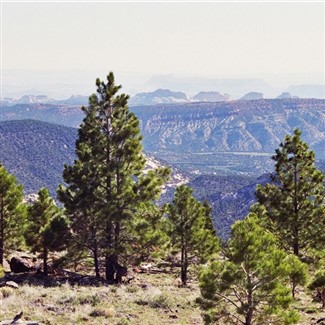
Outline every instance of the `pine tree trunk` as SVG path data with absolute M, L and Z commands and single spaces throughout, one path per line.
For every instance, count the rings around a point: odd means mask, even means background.
M 96 241 L 93 253 L 94 264 L 95 270 L 95 274 L 96 278 L 100 278 L 99 264 L 98 257 L 98 246 Z
M 186 286 L 187 282 L 187 254 L 185 246 L 183 244 L 181 254 L 181 280 L 183 285 Z
M 4 248 L 3 250 L 4 243 L 3 238 L 1 233 L 0 235 L 0 265 L 4 266 L 3 265 L 4 255 Z
M 252 323 L 252 318 L 253 314 L 252 310 L 249 310 L 247 314 L 246 313 L 245 321 L 245 325 L 251 325 Z
M 106 279 L 110 284 L 116 283 L 116 278 L 115 276 L 118 263 L 118 256 L 115 254 L 111 254 L 106 257 L 105 266 Z
M 247 288 L 248 286 L 247 295 L 247 303 L 248 309 L 245 318 L 245 325 L 250 325 L 252 324 L 253 316 L 254 305 L 253 298 L 253 292 L 251 288 L 252 288 L 252 281 L 251 276 L 249 272 L 247 272 Z
M 295 290 L 296 286 L 295 283 L 292 283 L 291 294 L 292 292 L 292 297 L 294 300 L 295 296 Z
M 0 265 L 3 265 L 4 255 L 4 216 L 3 211 L 4 209 L 3 204 L 3 200 L 1 200 L 0 220 Z
M 293 249 L 294 255 L 299 256 L 299 245 L 298 238 L 294 238 Z
M 297 214 L 299 213 L 298 206 L 298 169 L 297 165 L 295 165 L 294 176 L 294 213 L 295 221 L 294 219 L 295 224 L 293 230 L 293 251 L 296 256 L 299 256 L 299 232 L 297 224 L 299 215 Z
M 112 253 L 113 243 L 112 234 L 113 226 L 112 222 L 108 221 L 106 225 L 106 246 L 109 251 L 110 252 L 106 253 L 105 260 L 105 276 L 107 281 L 111 284 L 115 282 L 115 266 L 117 262 L 117 260 L 116 256 Z
M 253 316 L 253 308 L 252 293 L 249 292 L 248 295 L 248 310 L 245 317 L 245 325 L 250 325 L 252 324 Z
M 47 262 L 48 256 L 48 252 L 47 248 L 44 248 L 43 251 L 43 272 L 44 276 L 48 276 L 48 267 Z

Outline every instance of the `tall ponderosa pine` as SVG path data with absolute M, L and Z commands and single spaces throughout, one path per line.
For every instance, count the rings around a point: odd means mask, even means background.
M 289 324 L 297 322 L 297 315 L 287 309 L 292 301 L 290 290 L 287 285 L 289 273 L 291 269 L 286 260 L 286 253 L 278 248 L 276 238 L 262 227 L 257 216 L 252 213 L 244 220 L 238 221 L 233 225 L 226 253 L 225 261 L 213 261 L 210 265 L 203 268 L 200 275 L 200 285 L 202 297 L 200 303 L 205 312 L 206 323 L 216 323 L 222 319 L 227 324 L 241 324 L 245 325 L 264 324 L 265 319 L 269 323 Z
M 171 239 L 171 243 L 173 247 L 180 250 L 181 256 L 181 280 L 183 285 L 186 285 L 187 281 L 188 268 L 194 257 L 201 259 L 202 262 L 210 257 L 218 250 L 219 246 L 218 239 L 212 223 L 210 213 L 211 209 L 207 203 L 204 205 L 193 197 L 191 188 L 181 184 L 176 190 L 174 200 L 169 206 L 169 218 L 170 227 L 169 232 Z
M 325 212 L 324 189 L 324 176 L 315 166 L 315 156 L 314 152 L 310 150 L 307 144 L 301 140 L 301 133 L 297 128 L 292 136 L 287 135 L 284 142 L 280 144 L 280 149 L 277 149 L 273 160 L 275 160 L 275 172 L 273 176 L 273 182 L 262 186 L 258 186 L 256 194 L 260 206 L 254 207 L 261 211 L 264 209 L 264 214 L 266 217 L 266 226 L 277 233 L 280 240 L 286 250 L 291 250 L 295 255 L 299 256 L 305 248 L 312 247 L 324 247 L 325 241 Z
M 78 138 L 76 142 L 76 151 L 77 159 L 72 166 L 65 165 L 63 176 L 65 182 L 69 185 L 68 189 L 61 185 L 58 190 L 58 199 L 63 202 L 67 213 L 72 223 L 74 247 L 83 247 L 90 251 L 94 261 L 95 275 L 100 278 L 99 262 L 100 250 L 103 245 L 103 233 L 102 220 L 99 205 L 101 205 L 100 199 L 104 190 L 101 185 L 102 181 L 100 171 L 96 164 L 99 163 L 98 157 L 101 153 L 102 148 L 103 136 L 97 116 L 97 110 L 91 107 L 82 107 L 83 111 L 86 115 L 78 131 Z M 94 95 L 90 98 L 90 102 L 94 101 Z
M 3 265 L 4 252 L 6 247 L 11 242 L 16 238 L 17 239 L 22 237 L 25 217 L 24 211 L 24 207 L 22 203 L 23 195 L 23 187 L 17 183 L 16 178 L 8 172 L 0 162 L 0 265 Z
M 130 240 L 130 233 L 128 229 L 139 205 L 144 202 L 156 199 L 159 195 L 161 186 L 168 174 L 168 169 L 159 169 L 144 174 L 145 160 L 142 152 L 141 137 L 138 118 L 128 109 L 127 102 L 129 97 L 124 94 L 116 95 L 122 86 L 116 86 L 113 73 L 109 73 L 106 83 L 96 79 L 97 94 L 93 94 L 89 100 L 89 106 L 82 108 L 86 116 L 79 130 L 79 138 L 76 144 L 77 159 L 73 166 L 66 166 L 63 175 L 68 188 L 61 186 L 59 190 L 59 198 L 64 204 L 73 222 L 73 226 L 79 238 L 89 247 L 93 250 L 95 261 L 98 265 L 98 254 L 100 249 L 104 249 L 105 257 L 106 279 L 111 282 L 116 282 L 120 280 L 119 273 L 120 266 L 119 261 L 120 254 L 124 252 Z M 96 269 L 96 275 L 100 271 Z
M 26 243 L 31 247 L 33 252 L 41 252 L 43 257 L 43 272 L 46 277 L 48 274 L 48 253 L 51 251 L 59 251 L 65 248 L 70 236 L 70 232 L 66 218 L 61 214 L 59 208 L 55 205 L 54 201 L 50 196 L 48 191 L 46 188 L 42 188 L 38 193 L 38 198 L 33 204 L 28 207 L 28 224 L 26 230 Z

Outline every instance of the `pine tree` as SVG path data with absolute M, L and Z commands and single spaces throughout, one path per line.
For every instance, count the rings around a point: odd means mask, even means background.
M 227 324 L 241 324 L 245 325 L 260 324 L 266 319 L 269 321 L 282 319 L 281 324 L 289 324 L 297 321 L 297 316 L 290 311 L 286 311 L 292 301 L 290 290 L 287 285 L 290 268 L 286 261 L 286 253 L 278 248 L 276 238 L 262 227 L 258 218 L 255 214 L 251 213 L 245 220 L 237 221 L 233 226 L 226 253 L 225 260 L 214 261 L 207 267 L 203 268 L 200 275 L 200 286 L 202 298 L 198 301 L 205 310 L 205 319 L 208 324 L 223 318 Z
M 306 264 L 302 263 L 296 255 L 291 254 L 286 257 L 286 260 L 285 260 L 289 267 L 289 273 L 288 275 L 291 288 L 292 298 L 295 298 L 296 289 L 298 285 L 302 285 L 303 286 L 307 283 L 308 277 L 308 268 Z
M 32 247 L 32 251 L 42 252 L 43 258 L 43 272 L 46 277 L 48 274 L 48 263 L 47 265 L 49 251 L 59 251 L 65 248 L 68 241 L 70 233 L 67 221 L 60 213 L 59 208 L 55 205 L 54 201 L 50 196 L 48 191 L 46 188 L 42 188 L 38 193 L 38 198 L 28 209 L 28 223 L 25 236 L 27 244 Z
M 19 240 L 21 239 L 25 222 L 24 205 L 22 204 L 23 194 L 23 187 L 17 183 L 16 178 L 9 173 L 0 162 L 0 265 L 3 265 L 4 253 L 7 246 L 14 240 Z
M 194 257 L 198 258 L 202 261 L 206 260 L 214 254 L 219 249 L 218 238 L 217 238 L 211 222 L 210 210 L 206 203 L 206 207 L 192 196 L 192 190 L 187 186 L 181 185 L 176 188 L 175 197 L 169 207 L 168 217 L 170 224 L 169 234 L 170 234 L 173 247 L 180 250 L 181 256 L 181 280 L 183 285 L 187 285 L 188 272 L 188 268 L 191 261 Z
M 132 237 L 130 250 L 132 255 L 133 263 L 138 264 L 153 257 L 160 257 L 165 256 L 169 245 L 170 239 L 166 232 L 167 222 L 165 215 L 165 206 L 158 206 L 155 204 L 150 204 L 146 203 L 139 207 L 132 222 L 132 231 L 131 235 Z
M 127 102 L 129 97 L 124 94 L 116 95 L 122 86 L 116 86 L 113 73 L 108 73 L 107 83 L 96 79 L 97 93 L 90 97 L 88 107 L 82 108 L 86 116 L 79 130 L 79 136 L 76 146 L 77 159 L 73 166 L 66 166 L 63 175 L 68 188 L 61 186 L 59 190 L 59 198 L 64 203 L 79 237 L 94 252 L 95 264 L 98 257 L 98 249 L 102 248 L 105 252 L 105 265 L 106 279 L 111 282 L 118 282 L 120 278 L 117 274 L 120 268 L 119 257 L 125 250 L 129 241 L 130 227 L 138 206 L 145 201 L 150 202 L 159 195 L 161 187 L 169 173 L 168 169 L 159 169 L 144 175 L 145 159 L 142 153 L 141 137 L 138 118 L 128 109 Z M 100 273 L 97 268 L 96 274 Z M 89 233 L 85 237 L 81 236 Z
M 265 208 L 265 225 L 279 236 L 280 241 L 286 250 L 290 250 L 297 256 L 301 255 L 303 250 L 309 247 L 322 247 L 325 243 L 325 212 L 324 189 L 324 176 L 315 166 L 315 155 L 313 151 L 309 150 L 308 145 L 301 140 L 301 133 L 297 128 L 292 136 L 287 135 L 284 142 L 280 144 L 280 148 L 276 150 L 276 154 L 272 157 L 275 162 L 275 172 L 272 178 L 273 182 L 262 186 L 258 186 L 256 194 L 259 204 Z
M 100 125 L 97 120 L 97 111 L 94 109 L 83 107 L 81 108 L 86 115 L 78 131 L 78 138 L 76 142 L 76 152 L 77 158 L 72 166 L 65 165 L 63 176 L 63 180 L 70 186 L 66 188 L 61 184 L 58 190 L 58 199 L 63 202 L 67 213 L 71 221 L 71 226 L 73 230 L 73 239 L 74 245 L 71 249 L 75 248 L 79 249 L 83 247 L 90 251 L 94 261 L 95 277 L 100 277 L 99 263 L 100 249 L 103 244 L 103 229 L 100 228 L 102 222 L 99 209 L 99 201 L 101 182 L 98 168 L 96 165 L 96 158 L 102 149 L 101 144 L 103 136 L 100 129 Z

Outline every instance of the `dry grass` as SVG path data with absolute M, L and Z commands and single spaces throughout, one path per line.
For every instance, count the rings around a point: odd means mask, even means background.
M 297 295 L 296 296 L 295 303 L 294 301 L 293 306 L 299 313 L 301 320 L 298 324 L 305 325 L 313 325 L 317 323 L 315 322 L 321 318 L 325 318 L 325 310 L 321 308 L 321 302 L 317 302 L 313 301 L 312 294 L 312 293 L 307 294 L 306 292 L 301 289 Z
M 113 286 L 102 285 L 97 287 L 72 285 L 66 283 L 55 287 L 33 286 L 25 284 L 16 289 L 5 287 L 0 287 L 0 320 L 9 319 L 22 310 L 24 314 L 23 320 L 38 320 L 41 324 L 54 325 L 91 324 L 114 324 L 118 325 L 135 324 L 147 325 L 180 324 L 188 325 L 203 324 L 199 307 L 195 304 L 195 299 L 199 296 L 198 283 L 190 283 L 188 287 L 180 288 L 174 274 L 137 274 L 133 282 L 127 285 Z M 325 316 L 325 311 L 320 309 L 320 303 L 315 303 L 309 295 L 302 291 L 298 295 L 294 306 L 299 312 L 301 316 L 301 324 L 307 325 L 315 324 L 315 320 Z
M 138 274 L 133 284 L 116 286 L 105 286 L 93 287 L 73 286 L 66 284 L 55 287 L 31 286 L 25 284 L 16 289 L 5 287 L 0 288 L 0 320 L 13 318 L 13 316 L 23 310 L 24 314 L 24 320 L 36 320 L 43 324 L 52 325 L 90 324 L 121 324 L 139 324 L 143 325 L 150 324 L 203 324 L 199 309 L 194 300 L 199 294 L 197 285 L 191 285 L 187 288 L 178 288 L 173 275 L 149 274 Z

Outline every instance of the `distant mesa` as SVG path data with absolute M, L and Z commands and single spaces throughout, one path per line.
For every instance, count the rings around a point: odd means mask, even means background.
M 214 91 L 202 91 L 197 94 L 192 98 L 191 98 L 182 92 L 178 92 L 172 91 L 168 89 L 158 89 L 153 92 L 139 93 L 129 99 L 129 106 L 139 106 L 143 105 L 146 106 L 160 104 L 173 104 L 177 103 L 200 102 L 219 102 L 228 101 L 232 100 L 231 96 L 227 94 L 222 95 L 218 92 Z
M 287 99 L 296 98 L 298 97 L 293 96 L 288 92 L 284 92 L 282 93 L 277 97 L 275 98 L 278 99 Z
M 43 95 L 24 95 L 15 102 L 18 104 L 24 104 L 41 103 L 47 103 L 54 102 L 55 100 L 48 97 L 49 96 Z
M 76 95 L 72 95 L 67 99 L 58 101 L 59 104 L 72 105 L 78 105 L 82 106 L 83 105 L 87 105 L 88 101 L 89 98 L 86 96 Z
M 193 97 L 193 100 L 197 101 L 208 102 L 216 102 L 231 101 L 232 99 L 230 95 L 226 94 L 223 95 L 218 92 L 214 91 L 210 91 L 206 92 L 205 91 L 201 91 Z
M 257 92 L 250 92 L 244 95 L 244 96 L 239 99 L 241 100 L 256 100 L 263 99 L 263 93 Z
M 77 96 L 72 95 L 72 96 L 66 99 L 62 100 L 57 100 L 49 97 L 45 95 L 25 95 L 21 97 L 17 99 L 18 98 L 5 98 L 1 100 L 1 103 L 8 106 L 12 106 L 18 104 L 44 104 L 65 105 L 77 106 L 86 105 L 88 102 L 88 97 L 86 96 L 77 95 Z
M 182 92 L 175 92 L 168 89 L 157 89 L 157 90 L 153 92 L 141 93 L 137 94 L 129 99 L 129 106 L 146 105 L 164 104 L 173 103 L 182 103 L 189 102 L 190 100 L 186 94 Z

